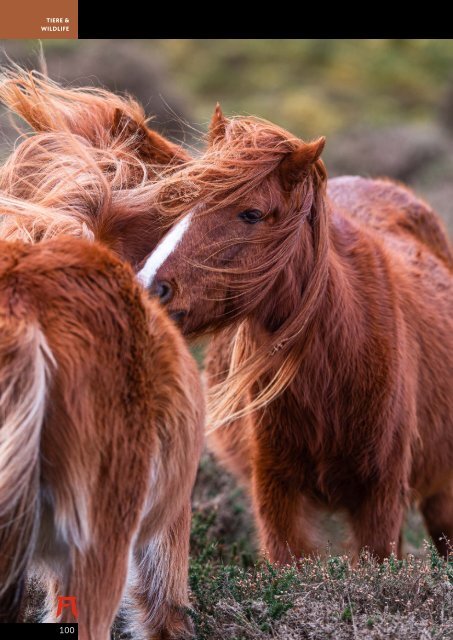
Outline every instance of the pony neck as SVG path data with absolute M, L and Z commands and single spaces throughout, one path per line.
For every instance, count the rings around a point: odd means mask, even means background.
M 325 284 L 314 301 L 314 315 L 309 327 L 298 336 L 298 343 L 314 339 L 320 348 L 322 342 L 326 350 L 333 341 L 337 353 L 342 344 L 349 355 L 354 346 L 349 339 L 351 331 L 359 335 L 363 317 L 360 301 L 353 290 L 354 277 L 360 270 L 361 255 L 353 250 L 360 247 L 363 251 L 363 240 L 357 227 L 349 218 L 333 213 L 329 202 L 325 199 L 327 225 L 328 245 L 324 258 L 326 270 Z M 303 298 L 315 268 L 315 252 L 313 244 L 313 229 L 307 221 L 296 250 L 277 278 L 272 291 L 255 317 L 268 336 L 279 334 L 284 326 L 298 321 L 300 316 L 300 327 L 304 321 L 304 315 L 300 314 L 303 303 Z

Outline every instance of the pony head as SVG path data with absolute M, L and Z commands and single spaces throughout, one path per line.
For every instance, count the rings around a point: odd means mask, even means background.
M 141 280 L 167 307 L 171 315 L 180 322 L 184 332 L 190 335 L 212 330 L 253 315 L 258 309 L 265 328 L 274 331 L 286 321 L 289 313 L 288 302 L 297 290 L 302 291 L 315 255 L 319 224 L 319 194 L 325 178 L 325 171 L 320 157 L 325 141 L 324 137 L 309 143 L 304 142 L 277 126 L 254 117 L 225 119 L 218 104 L 210 126 L 207 152 L 159 184 L 158 207 L 179 217 L 179 221 L 163 239 L 148 259 L 140 273 Z M 306 272 L 299 272 L 300 282 L 284 276 L 285 269 L 296 255 L 302 257 Z
M 148 126 L 150 119 L 146 117 L 142 106 L 129 95 L 121 96 L 104 89 L 89 87 L 72 88 L 64 87 L 36 71 L 26 71 L 15 65 L 12 69 L 5 69 L 0 76 L 0 100 L 11 112 L 16 114 L 29 125 L 34 132 L 56 133 L 69 132 L 82 138 L 92 145 L 100 149 L 116 149 L 121 153 L 132 153 L 150 168 L 158 169 L 164 165 L 178 165 L 187 161 L 191 158 L 183 148 L 160 135 Z
M 27 72 L 15 67 L 4 72 L 0 84 L 0 101 L 13 113 L 20 116 L 32 129 L 32 133 L 23 133 L 23 139 L 0 170 L 3 212 L 2 235 L 10 239 L 19 238 L 34 242 L 48 236 L 61 234 L 82 235 L 100 240 L 136 268 L 156 244 L 165 231 L 165 222 L 152 214 L 153 184 L 162 174 L 186 162 L 190 158 L 185 150 L 151 130 L 140 105 L 130 97 L 122 97 L 101 89 L 88 88 L 66 89 L 35 72 Z M 34 206 L 26 208 L 24 202 Z

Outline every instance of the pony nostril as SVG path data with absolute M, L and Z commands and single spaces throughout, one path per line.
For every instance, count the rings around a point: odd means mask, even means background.
M 178 324 L 181 324 L 185 317 L 186 317 L 187 313 L 188 312 L 180 310 L 178 311 L 174 311 L 169 314 L 172 319 Z
M 173 289 L 170 283 L 165 281 L 158 281 L 155 287 L 155 294 L 159 299 L 161 303 L 168 303 L 172 299 L 173 295 Z

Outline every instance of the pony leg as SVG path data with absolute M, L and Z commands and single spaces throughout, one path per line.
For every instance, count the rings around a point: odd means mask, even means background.
M 187 612 L 189 606 L 188 587 L 188 568 L 191 515 L 190 502 L 182 510 L 178 518 L 169 528 L 154 535 L 146 547 L 136 549 L 133 569 L 129 578 L 128 605 L 125 616 L 129 623 L 128 628 L 135 640 L 166 640 L 193 637 L 193 626 Z
M 63 581 L 52 572 L 47 571 L 40 574 L 40 579 L 45 589 L 46 595 L 44 607 L 44 614 L 42 617 L 41 622 L 46 623 L 52 623 L 56 621 L 56 617 L 58 598 L 61 595 L 65 595 L 64 590 L 62 587 L 62 583 L 67 584 L 66 580 Z
M 127 577 L 131 545 L 131 539 L 118 539 L 105 533 L 101 544 L 93 540 L 90 549 L 85 553 L 78 551 L 74 553 L 68 579 L 62 575 L 48 581 L 47 607 L 48 611 L 45 622 L 79 623 L 79 640 L 110 640 L 110 629 L 119 608 Z M 56 618 L 59 596 L 74 597 L 78 614 L 77 619 L 73 614 L 71 607 L 63 607 L 61 616 Z M 114 531 L 114 524 L 110 530 Z
M 405 506 L 401 498 L 401 494 L 396 487 L 392 492 L 388 491 L 385 495 L 371 496 L 366 499 L 358 510 L 351 515 L 351 522 L 355 534 L 358 555 L 362 549 L 366 548 L 381 561 L 388 557 L 393 553 L 401 554 L 401 534 L 404 516 Z
M 261 549 L 268 554 L 270 561 L 284 564 L 289 563 L 294 559 L 314 552 L 316 548 L 313 542 L 314 537 L 313 522 L 314 511 L 308 500 L 305 500 L 298 489 L 289 483 L 280 481 L 275 475 L 275 469 L 267 468 L 262 464 L 255 467 L 253 476 L 252 491 L 253 504 L 256 515 Z
M 453 535 L 453 483 L 450 483 L 445 489 L 424 500 L 420 506 L 427 528 L 440 555 L 446 558 L 452 555 Z
M 121 600 L 126 583 L 130 553 L 130 544 L 125 544 L 120 548 L 118 544 L 103 550 L 104 554 L 91 553 L 80 558 L 80 562 L 69 582 L 68 595 L 76 596 L 78 609 L 79 635 L 80 640 L 110 640 L 110 629 L 120 606 Z M 62 620 L 64 622 L 73 620 L 71 613 L 65 608 Z

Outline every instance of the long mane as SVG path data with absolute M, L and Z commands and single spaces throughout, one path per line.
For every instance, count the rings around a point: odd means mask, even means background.
M 29 125 L 34 132 L 69 132 L 82 138 L 99 148 L 111 148 L 118 145 L 132 148 L 136 140 L 132 139 L 125 140 L 120 130 L 114 126 L 117 112 L 139 125 L 146 126 L 148 121 L 141 105 L 130 96 L 121 96 L 104 89 L 86 86 L 78 88 L 64 87 L 37 71 L 27 71 L 15 65 L 2 71 L 0 78 L 0 102 Z
M 0 102 L 10 111 L 28 124 L 29 128 L 18 128 L 22 139 L 0 169 L 0 234 L 7 239 L 20 239 L 32 242 L 63 233 L 97 238 L 107 218 L 113 219 L 116 211 L 127 211 L 131 217 L 149 204 L 156 177 L 167 170 L 160 163 L 144 160 L 139 152 L 147 121 L 140 105 L 130 97 L 122 97 L 105 90 L 88 87 L 80 88 L 64 88 L 37 72 L 29 72 L 16 67 L 4 71 L 0 77 Z
M 328 272 L 327 257 L 329 241 L 327 207 L 325 193 L 326 172 L 322 160 L 317 160 L 291 192 L 287 222 L 274 232 L 276 236 L 272 254 L 263 256 L 260 272 L 252 272 L 242 284 L 238 294 L 243 302 L 242 308 L 245 319 L 240 322 L 233 338 L 230 368 L 225 379 L 211 388 L 209 396 L 210 424 L 215 428 L 267 405 L 290 385 L 299 367 L 314 330 L 316 313 L 326 285 Z M 163 215 L 182 216 L 190 206 L 203 205 L 201 215 L 208 215 L 219 209 L 233 205 L 250 194 L 275 172 L 288 154 L 301 148 L 302 142 L 281 128 L 261 119 L 236 117 L 229 120 L 223 134 L 213 139 L 206 153 L 160 184 L 157 205 Z M 256 304 L 257 297 L 265 297 L 278 276 L 285 268 L 299 236 L 301 224 L 305 219 L 310 221 L 312 265 L 302 297 L 297 307 L 274 333 L 256 341 L 256 325 L 247 315 L 248 308 Z M 244 404 L 245 396 L 252 397 L 251 403 Z M 226 274 L 235 270 L 225 269 Z

